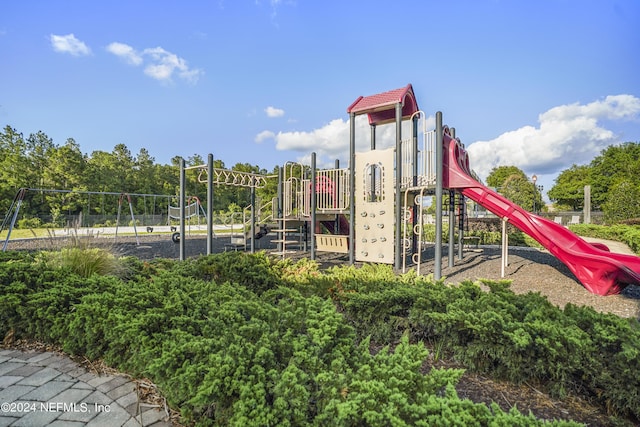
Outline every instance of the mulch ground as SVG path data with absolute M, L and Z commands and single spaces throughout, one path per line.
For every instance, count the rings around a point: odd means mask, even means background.
M 459 259 L 456 252 L 453 267 L 449 267 L 445 246 L 443 256 L 442 274 L 447 282 L 456 283 L 466 280 L 491 279 L 498 280 L 503 279 L 512 280 L 511 289 L 516 293 L 539 292 L 561 308 L 569 303 L 580 306 L 589 306 L 600 312 L 610 313 L 623 317 L 640 319 L 640 287 L 628 286 L 622 294 L 604 297 L 592 294 L 583 287 L 565 265 L 547 252 L 529 248 L 510 248 L 505 275 L 501 278 L 501 251 L 499 247 L 486 247 L 463 251 L 463 259 Z M 517 385 L 493 380 L 480 375 L 467 372 L 457 386 L 458 394 L 475 402 L 495 402 L 507 411 L 515 406 L 522 413 L 532 412 L 539 419 L 569 419 L 593 426 L 608 426 L 614 424 L 604 409 L 572 396 L 561 401 L 553 399 L 543 392 L 541 385 L 533 384 Z M 143 234 L 137 240 L 132 236 L 95 239 L 100 246 L 109 246 L 115 254 L 135 256 L 147 261 L 156 258 L 180 259 L 180 247 L 167 235 Z M 48 249 L 65 243 L 49 239 L 44 241 L 26 240 L 9 242 L 8 249 L 22 249 L 35 250 Z M 206 238 L 202 236 L 190 236 L 185 242 L 185 257 L 191 257 L 205 254 L 207 250 Z M 318 260 L 322 266 L 345 264 L 349 259 L 342 255 L 318 253 Z M 213 253 L 232 249 L 228 246 L 229 238 L 220 237 L 213 240 Z M 431 274 L 434 270 L 433 258 L 427 250 L 420 274 Z M 452 361 L 443 360 L 435 361 L 427 361 L 427 369 L 431 366 L 459 367 Z M 274 246 L 268 239 L 256 241 L 256 250 L 273 250 Z M 640 421 L 629 421 L 626 425 L 640 425 Z M 294 258 L 308 255 L 308 253 L 291 254 Z

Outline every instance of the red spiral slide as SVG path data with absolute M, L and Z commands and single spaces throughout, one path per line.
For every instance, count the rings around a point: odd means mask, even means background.
M 443 184 L 444 188 L 460 189 L 463 194 L 501 218 L 507 218 L 509 222 L 525 233 L 533 238 L 567 266 L 588 291 L 600 295 L 611 295 L 620 293 L 627 285 L 640 285 L 640 257 L 609 252 L 605 245 L 597 244 L 590 244 L 561 225 L 527 211 L 477 181 L 471 177 L 468 155 L 460 143 L 445 132 L 444 139 L 444 169 Z

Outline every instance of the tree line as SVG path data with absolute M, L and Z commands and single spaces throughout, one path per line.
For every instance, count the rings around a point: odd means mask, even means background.
M 72 138 L 68 138 L 63 145 L 58 145 L 42 131 L 25 136 L 8 125 L 0 133 L 0 212 L 7 212 L 20 188 L 52 190 L 72 190 L 72 192 L 28 191 L 20 208 L 21 218 L 45 218 L 54 225 L 63 225 L 66 218 L 80 214 L 106 217 L 117 215 L 120 193 L 141 194 L 130 198 L 136 215 L 149 214 L 166 215 L 169 205 L 178 206 L 180 157 L 171 158 L 171 164 L 158 164 L 145 147 L 134 155 L 124 143 L 116 144 L 111 152 L 97 150 L 84 155 L 79 144 Z M 214 211 L 237 210 L 250 204 L 250 189 L 224 185 L 217 185 L 214 191 Z M 189 171 L 186 175 L 187 194 L 206 201 L 206 184 L 198 183 L 198 171 Z M 228 169 L 222 160 L 215 158 L 213 167 L 262 174 L 268 174 L 264 168 L 246 163 L 238 163 Z M 276 182 L 266 188 L 257 190 L 258 198 L 267 201 L 275 194 Z M 195 166 L 207 163 L 200 155 L 194 155 L 184 160 L 187 166 Z M 113 195 L 87 194 L 93 192 L 117 193 Z M 128 215 L 128 205 L 123 212 Z
M 605 221 L 611 223 L 640 217 L 640 142 L 628 142 L 610 146 L 605 149 L 587 165 L 573 165 L 559 174 L 553 186 L 547 193 L 557 211 L 581 211 L 584 207 L 584 189 L 588 184 L 591 189 L 591 209 L 603 212 Z M 525 209 L 534 210 L 534 205 L 542 206 L 542 193 L 522 170 L 514 166 L 501 166 L 493 169 L 487 178 L 487 185 L 497 188 L 500 193 Z
M 166 214 L 168 205 L 178 206 L 180 157 L 171 158 L 171 164 L 158 164 L 146 148 L 142 148 L 134 156 L 125 144 L 116 144 L 111 152 L 99 150 L 85 155 L 74 138 L 68 138 L 63 145 L 58 145 L 42 131 L 25 136 L 8 125 L 0 132 L 0 212 L 7 212 L 18 190 L 22 188 L 74 190 L 68 193 L 30 191 L 26 194 L 21 210 L 23 218 L 50 218 L 55 223 L 80 213 L 91 215 L 114 216 L 118 209 L 118 195 L 104 196 L 86 194 L 82 192 L 101 192 L 163 195 L 167 197 L 140 196 L 131 198 L 135 214 Z M 608 222 L 640 217 L 640 142 L 628 142 L 607 147 L 587 165 L 573 165 L 559 174 L 554 185 L 547 193 L 557 210 L 582 210 L 584 201 L 584 185 L 591 185 L 591 209 L 603 211 Z M 493 169 L 487 179 L 487 185 L 493 187 L 515 203 L 529 210 L 543 210 L 542 190 L 535 187 L 523 171 L 514 166 L 501 166 Z M 214 191 L 214 211 L 237 211 L 250 204 L 250 189 L 226 185 L 216 185 Z M 213 159 L 215 168 L 270 175 L 277 174 L 278 166 L 274 166 L 271 173 L 257 165 L 238 163 L 228 168 L 221 159 Z M 206 201 L 206 185 L 198 181 L 198 172 L 187 173 L 187 194 Z M 267 186 L 256 191 L 257 199 L 267 202 L 276 195 L 277 179 L 271 179 Z M 187 166 L 195 166 L 207 163 L 200 155 L 196 154 L 184 160 Z

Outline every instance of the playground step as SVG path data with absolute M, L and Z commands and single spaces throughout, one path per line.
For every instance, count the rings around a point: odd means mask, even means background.
M 296 240 L 277 239 L 276 239 L 271 241 L 274 243 L 278 243 L 291 244 L 296 244 L 300 242 Z

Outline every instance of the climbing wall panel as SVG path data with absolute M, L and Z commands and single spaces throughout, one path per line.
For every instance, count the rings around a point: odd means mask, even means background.
M 394 148 L 384 150 L 373 150 L 368 152 L 356 153 L 355 166 L 355 259 L 359 261 L 394 264 L 394 204 L 395 200 L 394 187 Z

